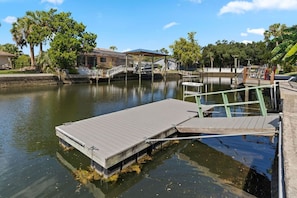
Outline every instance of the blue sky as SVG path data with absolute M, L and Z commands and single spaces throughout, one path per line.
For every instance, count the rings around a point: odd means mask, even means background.
M 0 33 L 0 44 L 10 43 L 14 43 L 10 31 L 12 24 L 17 18 L 25 16 L 25 11 L 30 11 L 43 10 L 47 11 L 51 8 L 55 8 L 60 12 L 71 12 L 74 20 L 81 22 L 87 26 L 86 31 L 97 34 L 97 48 L 108 48 L 115 45 L 119 51 L 126 51 L 140 48 L 154 50 L 165 48 L 169 50 L 169 46 L 181 37 L 187 38 L 187 32 L 196 32 L 195 38 L 200 46 L 205 46 L 208 44 L 213 44 L 219 40 L 223 40 L 241 42 L 259 41 L 264 39 L 263 32 L 268 29 L 271 24 L 278 23 L 285 24 L 288 26 L 297 25 L 297 0 L 243 0 L 239 1 L 231 0 L 93 0 L 0 0 L 0 18 L 1 22 Z M 24 53 L 28 53 L 28 49 L 24 49 Z

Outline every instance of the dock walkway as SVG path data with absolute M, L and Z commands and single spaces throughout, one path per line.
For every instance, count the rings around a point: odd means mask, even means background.
M 197 104 L 174 99 L 167 99 L 161 101 L 148 104 L 116 112 L 95 117 L 75 122 L 67 123 L 56 127 L 56 135 L 60 138 L 60 142 L 72 146 L 91 159 L 95 164 L 97 170 L 107 177 L 123 168 L 127 159 L 131 158 L 135 161 L 141 152 L 152 146 L 144 141 L 148 138 L 165 138 L 177 132 L 175 126 L 197 115 Z M 205 106 L 204 111 L 210 110 L 211 106 Z
M 260 134 L 265 135 L 274 135 L 277 131 L 279 123 L 279 115 L 271 115 L 267 116 L 259 116 L 239 117 L 225 118 L 227 117 L 205 118 L 193 118 L 181 124 L 176 127 L 179 132 L 184 133 L 199 133 L 229 135 L 232 134 L 241 134 L 245 135 L 248 133 L 260 135 Z

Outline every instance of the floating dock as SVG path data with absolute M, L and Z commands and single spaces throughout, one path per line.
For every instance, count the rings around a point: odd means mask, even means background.
M 199 133 L 208 134 L 209 137 L 237 135 L 264 135 L 273 136 L 278 132 L 279 118 L 279 114 L 268 116 L 265 108 L 260 108 L 262 112 L 263 116 L 235 117 L 231 117 L 231 112 L 227 113 L 227 118 L 217 117 L 205 117 L 204 115 L 209 113 L 216 104 L 206 105 L 189 102 L 173 99 L 164 100 L 139 106 L 116 112 L 95 117 L 79 121 L 66 123 L 56 127 L 56 134 L 59 138 L 59 143 L 66 147 L 73 147 L 91 159 L 91 166 L 94 168 L 106 178 L 120 171 L 145 155 L 150 155 L 154 149 L 165 141 L 180 139 L 180 137 L 173 137 L 177 132 L 184 133 Z M 184 97 L 193 97 L 200 91 L 190 92 L 184 87 Z M 201 83 L 184 82 L 183 86 L 193 86 L 196 88 L 201 88 Z M 233 103 L 229 103 L 225 96 L 225 107 L 233 105 Z M 181 137 L 182 139 L 196 139 L 193 137 Z M 263 98 L 259 90 L 258 98 Z M 264 101 L 261 102 L 262 106 L 264 106 Z M 200 135 L 197 139 L 203 138 Z M 250 100 L 248 103 L 255 102 Z M 245 105 L 242 101 L 240 104 Z
M 61 144 L 65 146 L 74 147 L 92 160 L 92 166 L 105 177 L 108 177 L 134 162 L 140 157 L 151 152 L 155 145 L 147 143 L 145 139 L 154 139 L 170 137 L 177 132 L 176 126 L 198 115 L 198 108 L 196 103 L 189 102 L 173 99 L 167 99 L 161 101 L 139 106 L 132 108 L 91 118 L 79 121 L 66 123 L 56 127 L 56 134 L 59 138 Z M 204 113 L 213 107 L 204 105 L 203 109 Z

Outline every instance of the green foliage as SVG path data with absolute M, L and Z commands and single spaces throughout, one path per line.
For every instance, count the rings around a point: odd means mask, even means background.
M 45 52 L 41 54 L 37 57 L 36 63 L 38 67 L 42 72 L 49 73 L 53 73 L 55 72 L 55 68 L 54 68 L 52 63 L 49 57 L 49 53 L 47 52 Z
M 283 67 L 283 71 L 284 73 L 288 73 L 293 71 L 293 66 L 289 64 L 285 64 Z
M 179 38 L 181 39 L 175 41 L 174 44 L 173 44 L 169 46 L 170 48 L 173 52 L 173 57 L 184 66 L 191 66 L 195 64 L 200 60 L 201 56 L 201 51 L 200 47 L 194 37 L 195 37 L 196 32 L 191 32 L 189 33 L 188 34 L 188 39 L 183 38 Z
M 282 65 L 283 67 L 284 72 L 289 72 L 293 69 L 292 65 L 296 64 L 297 58 L 297 26 L 295 25 L 291 27 L 287 27 L 284 25 L 282 25 L 283 28 L 276 29 L 275 32 L 274 37 L 273 39 L 277 41 L 275 46 L 272 51 L 272 58 L 271 60 L 273 63 Z
M 277 46 L 282 42 L 283 38 L 283 34 L 286 28 L 287 28 L 285 24 L 276 23 L 269 26 L 269 29 L 264 32 L 264 38 L 267 43 L 274 43 L 276 47 Z
M 49 50 L 49 56 L 53 65 L 62 69 L 68 69 L 75 66 L 77 58 L 80 53 L 90 52 L 96 45 L 96 40 L 95 42 L 97 36 L 94 34 L 85 32 L 85 27 L 82 23 L 78 23 L 70 17 L 70 13 L 61 13 L 56 15 L 55 19 L 52 24 L 56 31 L 55 36 L 50 44 L 51 48 Z
M 21 55 L 21 52 L 16 45 L 7 43 L 8 44 L 0 45 L 0 51 L 8 52 L 9 53 L 13 54 L 17 56 Z
M 169 51 L 165 48 L 161 48 L 160 50 L 156 50 L 164 54 L 169 54 Z
M 236 56 L 238 60 L 240 65 L 247 65 L 249 64 L 262 65 L 268 62 L 269 58 L 269 52 L 266 48 L 265 43 L 261 42 L 255 42 L 246 44 L 232 41 L 230 42 L 225 40 L 221 41 L 217 41 L 215 45 L 210 44 L 203 48 L 202 57 L 202 62 L 204 66 L 209 67 L 213 64 L 214 67 L 232 67 L 234 64 L 234 56 Z
M 78 74 L 78 72 L 76 68 L 71 68 L 67 69 L 69 74 Z
M 30 57 L 27 55 L 20 55 L 15 61 L 15 67 L 16 69 L 25 67 L 30 66 Z
M 110 46 L 109 49 L 113 51 L 116 51 L 117 49 L 117 47 L 115 46 Z
M 291 47 L 284 57 L 286 59 L 291 57 L 297 54 L 297 41 L 296 44 Z
M 18 21 L 14 23 L 11 31 L 14 40 L 18 46 L 23 47 L 29 45 L 30 49 L 31 65 L 35 66 L 34 46 L 39 46 L 39 58 L 37 65 L 42 69 L 52 68 L 54 66 L 64 68 L 74 67 L 78 54 L 92 51 L 96 45 L 96 41 L 97 36 L 94 34 L 85 32 L 85 26 L 81 23 L 77 22 L 71 18 L 71 13 L 66 13 L 62 12 L 57 14 L 55 9 L 51 9 L 47 12 L 43 11 L 28 11 L 24 17 L 16 19 Z M 48 63 L 45 64 L 44 56 L 42 56 L 43 51 L 42 46 L 49 40 L 51 48 L 49 49 L 48 58 L 47 62 L 52 62 L 50 67 Z

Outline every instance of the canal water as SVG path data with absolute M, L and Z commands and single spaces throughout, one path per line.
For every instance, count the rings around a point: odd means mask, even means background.
M 58 139 L 55 135 L 55 126 L 66 122 L 75 121 L 161 100 L 168 98 L 182 99 L 182 88 L 180 80 L 154 82 L 144 81 L 141 84 L 137 81 L 103 83 L 97 85 L 73 85 L 38 87 L 25 87 L 4 89 L 0 89 L 0 198 L 13 197 L 148 197 L 270 197 L 271 172 L 276 148 L 276 141 L 266 137 L 260 137 L 246 136 L 197 140 L 184 140 L 165 148 L 153 155 L 152 160 L 144 164 L 140 173 L 129 173 L 120 176 L 117 182 L 107 183 L 96 181 L 85 185 L 78 182 L 73 174 L 72 169 L 87 169 L 91 161 L 75 150 L 65 151 L 58 145 Z M 230 89 L 230 84 L 221 81 L 205 83 L 204 91 L 212 91 Z M 217 98 L 207 98 L 210 102 Z M 215 111 L 220 113 L 220 108 Z M 246 111 L 241 109 L 235 111 Z

